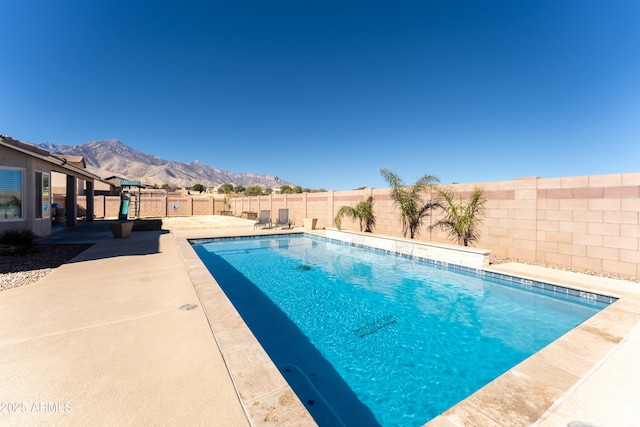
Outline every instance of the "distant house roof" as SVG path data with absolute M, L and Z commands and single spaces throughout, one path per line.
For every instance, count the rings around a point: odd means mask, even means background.
M 103 179 L 107 182 L 109 183 L 115 187 L 121 187 L 121 183 L 120 183 L 124 178 L 117 176 L 111 176 Z
M 66 160 L 67 163 L 82 169 L 86 169 L 86 164 L 83 156 L 63 155 L 54 154 L 53 157 L 56 157 L 61 159 Z

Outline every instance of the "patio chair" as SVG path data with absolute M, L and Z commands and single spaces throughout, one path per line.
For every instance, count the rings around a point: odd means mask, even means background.
M 277 216 L 275 227 L 281 226 L 283 227 L 285 226 L 290 227 L 289 214 L 289 210 L 287 209 L 279 209 L 278 214 L 278 218 Z
M 271 225 L 270 210 L 260 210 L 260 215 L 258 219 L 255 223 L 254 225 L 254 229 L 261 225 L 264 226 L 261 228 L 271 228 Z

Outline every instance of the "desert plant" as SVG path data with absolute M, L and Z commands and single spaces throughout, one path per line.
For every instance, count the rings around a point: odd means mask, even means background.
M 400 219 L 402 223 L 404 237 L 409 233 L 411 240 L 417 236 L 425 218 L 429 216 L 430 210 L 438 206 L 438 201 L 425 200 L 428 194 L 439 180 L 436 175 L 424 175 L 420 178 L 412 185 L 408 186 L 403 181 L 398 175 L 385 168 L 381 168 L 380 172 L 384 179 L 388 182 L 391 187 L 391 196 L 395 204 L 400 209 Z
M 456 200 L 454 190 L 448 187 L 438 189 L 438 193 L 442 200 L 441 207 L 444 211 L 444 217 L 432 225 L 431 228 L 439 228 L 444 231 L 448 232 L 449 238 L 464 246 L 472 245 L 479 240 L 480 235 L 479 226 L 481 222 L 481 218 L 485 212 L 485 207 L 486 199 L 482 188 L 476 187 L 467 202 L 461 199 Z
M 14 252 L 21 253 L 28 251 L 34 244 L 37 237 L 33 231 L 29 229 L 13 228 L 0 233 L 0 243 L 12 247 Z
M 376 220 L 373 211 L 373 197 L 369 196 L 366 200 L 359 202 L 355 207 L 345 206 L 340 207 L 334 219 L 334 221 L 338 229 L 341 229 L 341 222 L 343 217 L 349 217 L 355 220 L 359 220 L 360 230 L 361 231 L 370 232 L 375 225 Z

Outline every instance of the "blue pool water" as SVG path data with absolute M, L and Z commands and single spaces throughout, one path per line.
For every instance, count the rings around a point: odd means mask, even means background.
M 349 425 L 418 426 L 427 422 L 590 317 L 606 305 L 596 301 L 584 301 L 568 296 L 558 297 L 505 282 L 380 252 L 301 235 L 212 240 L 195 242 L 194 248 L 262 345 L 319 424 L 330 425 L 342 423 Z

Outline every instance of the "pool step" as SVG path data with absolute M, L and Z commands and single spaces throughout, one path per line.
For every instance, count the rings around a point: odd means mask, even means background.
M 391 324 L 395 323 L 395 319 L 392 315 L 388 315 L 376 320 L 366 324 L 362 327 L 358 328 L 353 331 L 359 338 L 372 334 L 377 331 Z
M 340 419 L 310 380 L 298 366 L 294 364 L 282 364 L 277 366 L 284 377 L 319 426 L 323 427 L 327 426 L 346 427 Z

